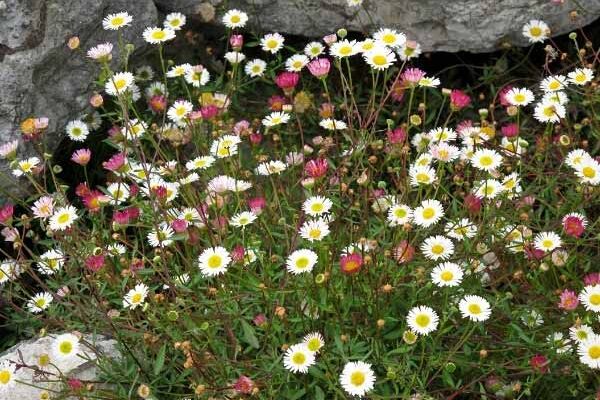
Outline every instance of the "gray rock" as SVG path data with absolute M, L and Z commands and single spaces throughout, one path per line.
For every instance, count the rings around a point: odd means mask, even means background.
M 89 381 L 98 381 L 99 374 L 94 362 L 97 358 L 96 352 L 103 357 L 118 358 L 120 354 L 116 347 L 116 341 L 102 336 L 85 335 L 80 343 L 80 354 L 85 354 L 84 358 L 76 356 L 63 361 L 52 360 L 66 377 Z M 50 390 L 61 390 L 59 384 L 48 382 L 57 379 L 52 375 L 44 376 L 40 374 L 34 374 L 34 370 L 30 368 L 18 368 L 17 374 L 18 381 L 10 391 L 11 399 L 20 399 L 27 400 L 40 398 L 40 393 L 46 389 Z M 41 354 L 51 354 L 51 347 L 54 335 L 21 342 L 0 355 L 0 363 L 7 360 L 22 365 L 37 366 Z M 49 372 L 56 374 L 56 369 L 47 366 Z M 83 345 L 84 341 L 92 345 L 93 350 Z
M 157 10 L 152 0 L 85 0 L 3 0 L 0 9 L 0 99 L 0 144 L 19 137 L 18 125 L 20 121 L 30 116 L 47 116 L 50 120 L 46 141 L 47 152 L 54 151 L 63 135 L 64 128 L 69 119 L 79 115 L 86 107 L 90 92 L 90 86 L 97 67 L 86 59 L 85 53 L 90 46 L 107 41 L 116 42 L 117 32 L 102 30 L 102 19 L 107 14 L 127 10 L 134 18 L 134 25 L 122 30 L 124 42 L 133 43 L 136 47 L 143 46 L 142 32 L 145 27 L 157 23 Z M 24 183 L 10 179 L 7 164 L 3 163 L 0 167 L 0 188 L 4 191 L 8 190 L 17 195 L 23 192 Z M 78 36 L 81 41 L 80 51 L 70 51 L 65 43 L 71 36 Z
M 592 21 L 600 16 L 600 0 L 565 0 L 562 5 L 553 4 L 550 0 L 390 0 L 364 0 L 364 8 L 348 7 L 346 0 L 232 0 L 227 2 L 227 8 L 238 8 L 247 12 L 251 17 L 252 25 L 266 32 L 270 31 L 316 37 L 331 33 L 340 28 L 368 32 L 379 27 L 396 28 L 406 33 L 408 37 L 420 43 L 424 51 L 457 51 L 486 52 L 498 49 L 500 44 L 506 40 L 516 45 L 527 45 L 521 33 L 523 25 L 532 19 L 542 19 L 548 24 L 554 34 L 562 34 Z M 160 10 L 187 13 L 201 5 L 203 0 L 155 0 Z M 580 18 L 575 24 L 569 19 L 570 10 L 580 10 Z M 204 1 L 214 4 L 220 1 Z M 579 7 L 585 8 L 584 13 Z

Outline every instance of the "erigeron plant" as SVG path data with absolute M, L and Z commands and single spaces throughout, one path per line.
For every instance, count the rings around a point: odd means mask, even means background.
M 58 168 L 44 152 L 45 118 L 31 118 L 22 123 L 23 135 L 41 154 L 20 160 L 17 142 L 2 145 L 1 155 L 13 162 L 13 175 L 31 183 L 37 194 L 0 209 L 4 239 L 14 245 L 0 266 L 2 294 L 33 333 L 57 336 L 48 363 L 80 354 L 80 331 L 114 336 L 122 350 L 122 359 L 98 361 L 108 388 L 65 380 L 64 394 L 103 399 L 142 398 L 229 398 L 236 395 L 258 398 L 453 398 L 483 395 L 505 398 L 593 395 L 599 383 L 594 370 L 600 367 L 598 240 L 598 191 L 600 168 L 597 158 L 596 51 L 579 52 L 577 62 L 546 65 L 562 73 L 549 75 L 538 84 L 505 86 L 476 112 L 473 97 L 464 89 L 439 89 L 442 82 L 413 65 L 421 51 L 419 45 L 394 29 L 383 28 L 360 40 L 351 39 L 343 29 L 296 51 L 280 33 L 268 33 L 247 44 L 247 13 L 229 9 L 222 18 L 227 31 L 226 70 L 222 75 L 194 62 L 176 65 L 165 58 L 164 50 L 187 23 L 184 14 L 168 14 L 162 27 L 148 27 L 142 36 L 159 53 L 159 66 L 128 70 L 130 53 L 119 40 L 89 48 L 86 56 L 99 64 L 98 92 L 90 98 L 95 118 L 66 122 L 66 135 L 81 146 L 72 154 L 70 168 L 82 167 L 86 179 L 73 189 L 62 184 L 67 165 Z M 101 165 L 107 176 L 101 183 L 89 180 L 87 166 L 98 153 L 87 144 L 91 136 L 102 136 L 113 152 Z M 14 361 L 0 364 L 0 395 L 19 383 L 19 368 L 32 368 Z M 547 41 L 550 29 L 542 21 L 531 21 L 523 31 L 532 43 Z M 106 16 L 103 26 L 118 33 L 136 20 L 122 12 Z M 260 96 L 267 85 L 277 92 L 267 99 Z

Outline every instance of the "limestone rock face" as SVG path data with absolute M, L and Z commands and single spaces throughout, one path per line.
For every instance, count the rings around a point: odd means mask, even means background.
M 549 0 L 364 0 L 363 7 L 349 7 L 346 0 L 232 0 L 227 2 L 227 7 L 244 10 L 250 15 L 253 26 L 265 32 L 269 31 L 315 37 L 335 32 L 338 28 L 369 32 L 380 27 L 395 28 L 407 34 L 409 38 L 420 43 L 424 51 L 455 51 L 488 52 L 498 49 L 500 44 L 506 40 L 516 45 L 526 45 L 527 41 L 521 34 L 522 28 L 530 19 L 541 19 L 549 25 L 554 35 L 567 32 L 587 24 L 600 16 L 600 0 L 566 0 L 561 4 L 555 4 Z M 216 0 L 154 0 L 161 10 L 192 13 L 202 4 L 210 4 L 219 7 L 223 2 Z M 576 9 L 580 16 L 574 24 L 568 13 Z
M 97 67 L 85 59 L 85 51 L 94 45 L 107 41 L 116 42 L 117 33 L 103 30 L 101 21 L 105 15 L 126 10 L 133 15 L 135 24 L 124 31 L 124 42 L 140 46 L 144 45 L 141 34 L 145 26 L 157 24 L 157 10 L 152 0 L 75 0 L 0 0 L 0 143 L 19 138 L 18 123 L 29 116 L 48 117 L 50 122 L 46 143 L 48 151 L 54 151 L 63 135 L 64 128 L 70 119 L 77 117 L 85 108 L 90 92 L 89 87 Z M 6 163 L 0 166 L 0 188 L 18 195 L 23 184 L 19 185 L 7 177 L 9 173 Z M 67 46 L 67 40 L 73 36 L 79 36 L 81 43 L 80 50 L 73 52 Z
M 57 379 L 50 374 L 48 377 L 34 376 L 33 370 L 29 368 L 18 368 L 17 373 L 17 379 L 21 382 L 16 382 L 10 392 L 10 397 L 5 398 L 27 400 L 40 398 L 40 394 L 45 388 L 56 390 L 60 390 L 56 383 L 46 382 Z M 48 336 L 42 338 L 23 341 L 0 355 L 0 363 L 8 360 L 18 364 L 37 365 L 41 354 L 51 354 L 51 346 L 53 342 L 53 337 Z M 98 372 L 93 361 L 88 361 L 78 356 L 74 356 L 66 360 L 52 360 L 66 377 L 90 381 L 98 380 Z M 85 335 L 83 341 L 92 344 L 94 349 L 104 357 L 116 358 L 120 356 L 114 340 L 102 336 L 94 337 L 90 335 Z M 82 343 L 80 354 L 85 353 L 91 360 L 95 360 L 97 356 L 93 351 L 87 348 Z M 48 371 L 56 374 L 56 369 L 48 367 Z

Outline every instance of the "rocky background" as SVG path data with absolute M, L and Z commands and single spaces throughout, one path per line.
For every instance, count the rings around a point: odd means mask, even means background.
M 107 40 L 115 41 L 116 33 L 102 30 L 102 18 L 107 14 L 127 10 L 134 18 L 134 25 L 124 30 L 124 40 L 135 45 L 137 51 L 145 50 L 141 35 L 146 26 L 157 25 L 161 16 L 172 11 L 182 12 L 205 28 L 217 23 L 225 6 L 218 0 L 0 0 L 0 143 L 20 137 L 18 129 L 19 122 L 30 116 L 45 116 L 51 119 L 46 142 L 48 152 L 57 151 L 67 122 L 77 117 L 85 110 L 91 91 L 90 85 L 96 66 L 86 60 L 82 52 L 71 52 L 65 44 L 70 37 L 79 36 L 83 50 Z M 424 51 L 451 51 L 489 52 L 507 44 L 526 45 L 521 33 L 522 26 L 531 19 L 541 19 L 548 23 L 554 34 L 561 34 L 588 24 L 600 15 L 600 0 L 430 0 L 366 0 L 364 9 L 347 7 L 346 0 L 235 0 L 227 2 L 227 7 L 245 10 L 252 16 L 252 28 L 258 33 L 273 31 L 290 34 L 317 37 L 328 33 L 335 27 L 367 32 L 376 26 L 396 27 L 421 44 Z M 25 186 L 11 179 L 7 165 L 0 164 L 0 197 L 25 194 Z M 578 18 L 570 18 L 569 11 L 577 11 Z

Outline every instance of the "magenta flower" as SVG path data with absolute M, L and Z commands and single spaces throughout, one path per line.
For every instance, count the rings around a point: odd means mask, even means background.
M 404 82 L 409 84 L 412 86 L 418 84 L 421 79 L 426 76 L 425 72 L 418 68 L 409 68 L 403 72 L 401 76 L 401 78 Z
M 244 43 L 244 39 L 242 35 L 240 34 L 233 34 L 235 35 L 231 35 L 229 42 L 234 51 L 238 51 L 242 48 Z
M 515 123 L 511 123 L 504 125 L 501 127 L 501 131 L 503 136 L 509 138 L 516 137 L 519 133 L 519 128 L 517 124 Z
M 245 248 L 241 245 L 236 245 L 232 250 L 231 255 L 232 259 L 236 262 L 239 262 L 244 260 L 245 252 Z
M 171 222 L 171 226 L 176 233 L 181 233 L 185 232 L 188 226 L 188 222 L 186 220 L 177 218 L 179 219 L 176 219 Z
M 109 171 L 118 172 L 126 165 L 127 158 L 125 153 L 118 153 L 114 155 L 107 161 L 103 162 L 103 167 Z
M 450 94 L 450 98 L 451 106 L 454 110 L 459 110 L 466 107 L 471 103 L 471 99 L 463 90 L 453 89 Z
M 564 216 L 562 220 L 563 228 L 564 232 L 568 235 L 574 237 L 581 237 L 585 230 L 587 223 L 587 221 L 583 215 L 575 214 L 577 213 L 573 213 Z
M 9 203 L 10 204 L 6 204 L 0 208 L 0 223 L 4 225 L 9 225 L 12 219 L 14 211 L 14 205 Z
M 83 149 L 79 149 L 73 152 L 71 159 L 74 162 L 82 166 L 86 166 L 89 162 L 91 158 L 91 152 L 89 149 L 85 148 Z
M 85 260 L 85 264 L 88 269 L 93 272 L 98 272 L 104 265 L 105 260 L 104 255 L 100 254 L 101 255 L 96 255 L 90 256 Z
M 299 82 L 300 75 L 298 73 L 285 71 L 279 74 L 275 77 L 275 82 L 279 88 L 283 89 L 287 93 L 291 92 Z
M 559 308 L 570 311 L 576 309 L 579 303 L 577 294 L 573 291 L 566 289 L 560 294 L 560 300 L 558 304 Z
M 587 274 L 584 278 L 584 285 L 589 286 L 599 285 L 600 283 L 600 272 L 594 272 Z
M 330 70 L 331 62 L 326 58 L 317 58 L 308 63 L 307 67 L 312 75 L 318 78 L 323 78 L 327 76 Z
M 266 199 L 263 197 L 254 197 L 256 198 L 251 198 L 247 200 L 247 204 L 250 209 L 254 214 L 259 215 L 262 211 L 263 207 L 264 209 L 266 205 Z
M 500 103 L 503 107 L 507 107 L 511 105 L 506 96 L 507 96 L 508 92 L 514 88 L 510 85 L 505 85 L 498 93 L 498 95 Z
M 307 175 L 312 178 L 318 178 L 322 177 L 327 173 L 328 165 L 328 161 L 323 158 L 320 158 L 308 161 L 305 165 L 304 170 Z
M 217 116 L 219 112 L 219 108 L 217 106 L 213 105 L 206 105 L 208 106 L 203 106 L 200 111 L 201 111 L 201 114 L 204 119 L 209 119 L 213 118 Z
M 262 326 L 266 324 L 267 322 L 266 316 L 265 315 L 261 313 L 262 314 L 258 314 L 254 317 L 253 322 L 256 326 Z
M 163 95 L 154 95 L 148 100 L 148 104 L 150 108 L 153 113 L 158 114 L 164 112 L 167 106 L 167 100 L 165 96 Z
M 390 143 L 393 144 L 397 144 L 402 143 L 406 140 L 407 136 L 406 132 L 403 128 L 399 127 L 395 129 L 387 131 L 386 134 Z
M 351 275 L 359 273 L 363 264 L 363 260 L 362 256 L 358 253 L 351 253 L 353 254 L 343 255 L 340 259 L 340 266 L 341 270 L 344 274 Z
M 242 375 L 238 378 L 238 379 L 233 386 L 233 387 L 238 393 L 247 394 L 251 394 L 254 388 L 254 383 L 249 377 Z

